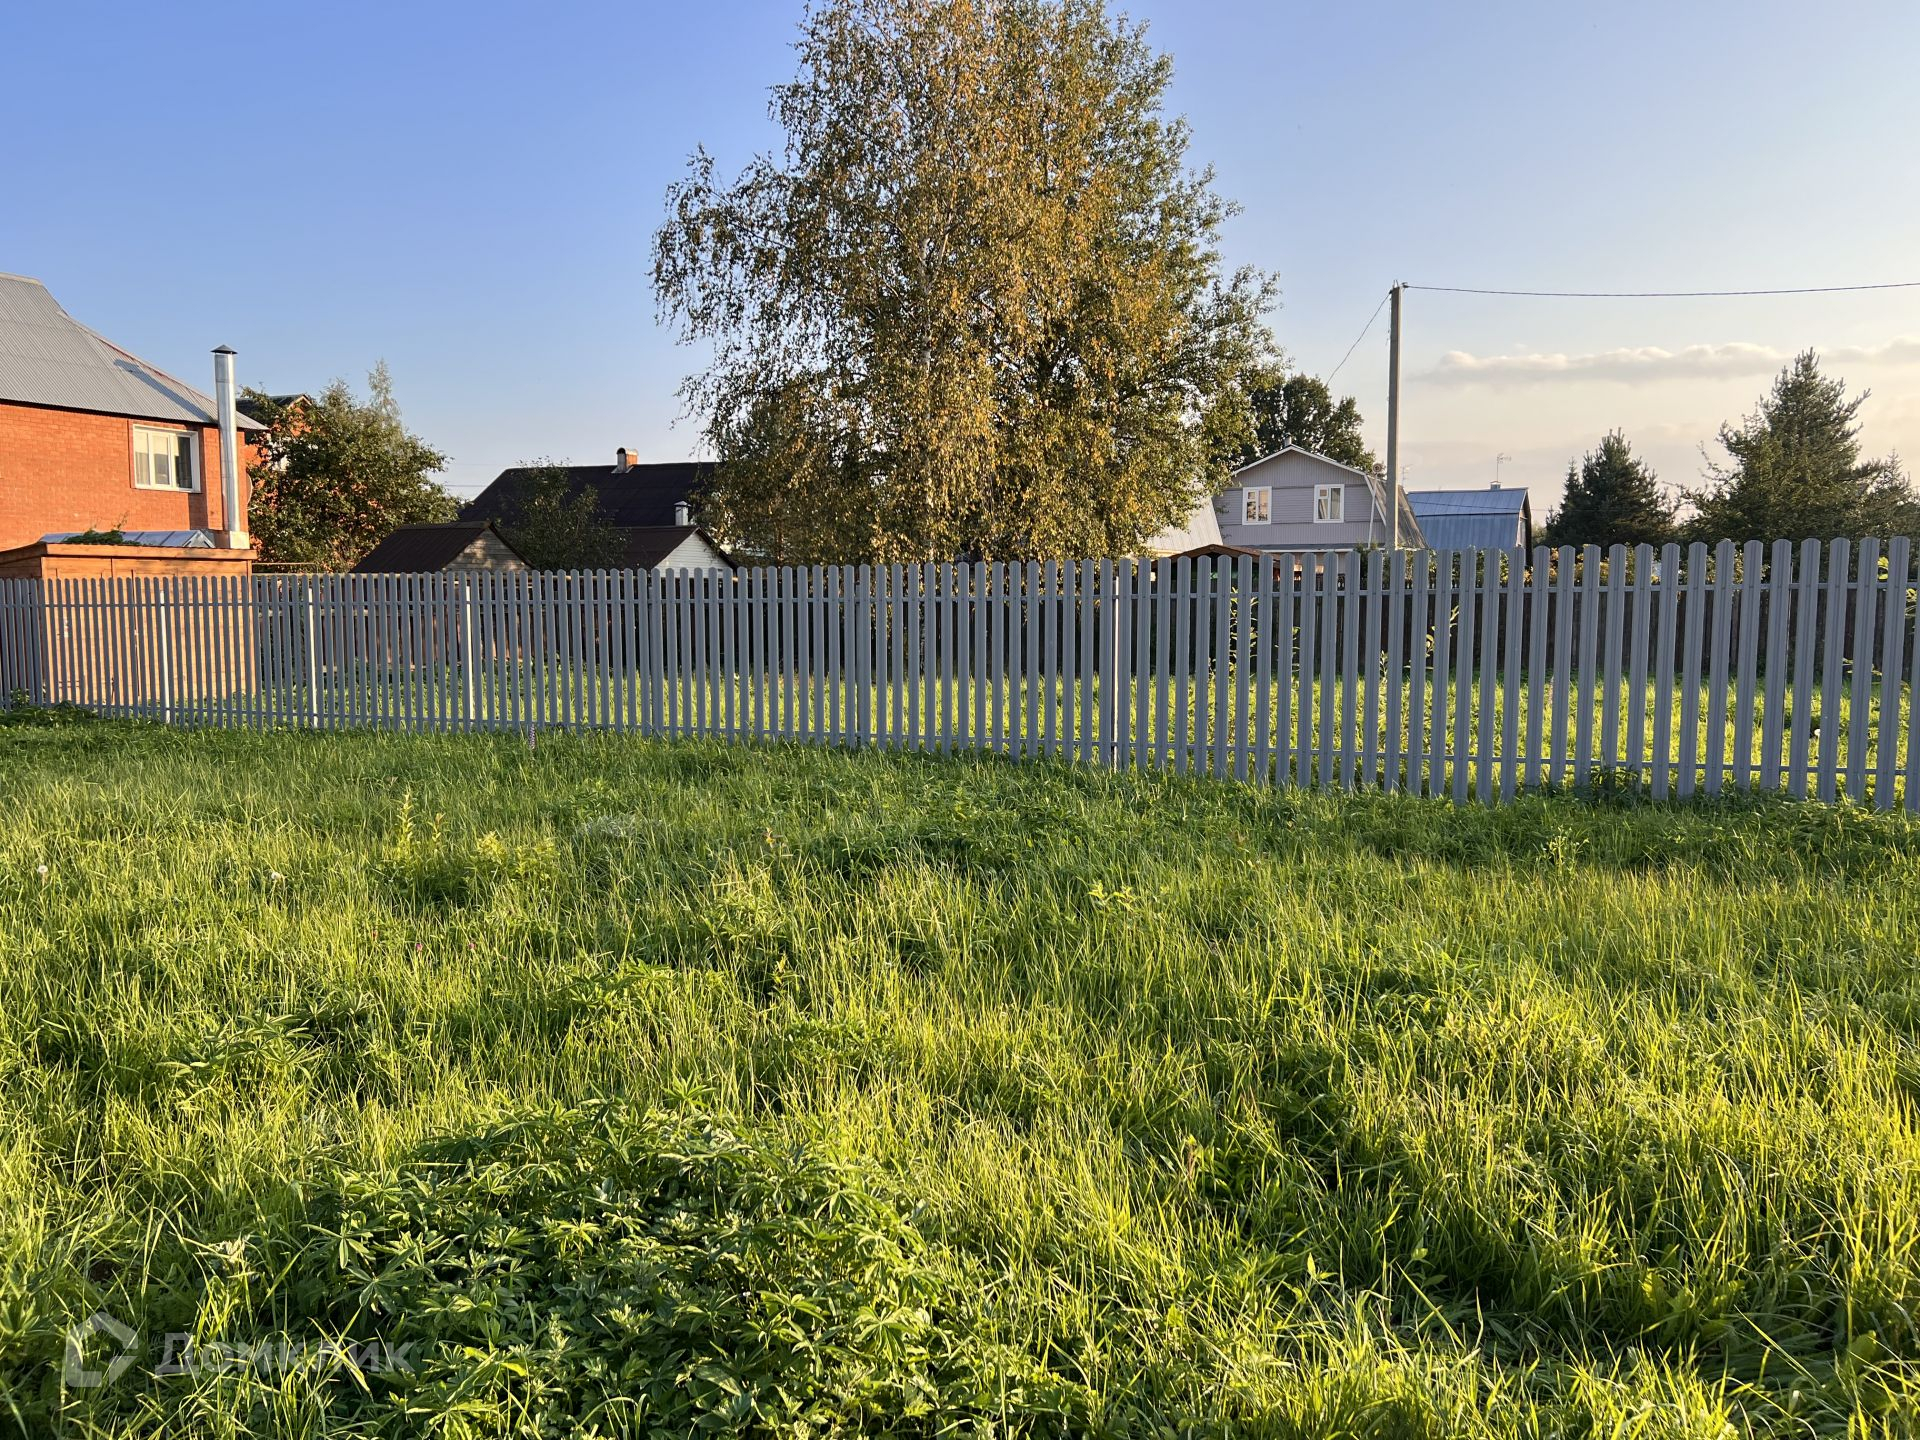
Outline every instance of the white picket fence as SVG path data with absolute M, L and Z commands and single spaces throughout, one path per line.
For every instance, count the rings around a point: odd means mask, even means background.
M 1910 723 L 1916 635 L 1912 547 L 1899 540 L 1623 550 L 1363 553 L 1179 560 L 402 576 L 280 576 L 0 582 L 0 688 L 29 700 L 195 725 L 436 730 L 591 728 L 655 735 L 709 735 L 945 752 L 972 749 L 1311 787 L 1376 787 L 1488 801 L 1541 785 L 1643 784 L 1656 797 L 1752 788 L 1920 809 L 1920 727 Z

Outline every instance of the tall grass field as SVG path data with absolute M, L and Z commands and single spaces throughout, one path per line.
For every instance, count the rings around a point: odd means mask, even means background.
M 1847 805 L 1530 797 L 1504 807 L 1302 792 L 999 760 L 597 736 L 204 733 L 19 715 L 0 732 L 0 1427 L 35 1436 L 1055 1436 L 1866 1437 L 1920 1426 L 1920 823 Z

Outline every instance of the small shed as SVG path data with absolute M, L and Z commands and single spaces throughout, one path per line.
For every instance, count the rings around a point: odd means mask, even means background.
M 530 568 L 489 519 L 401 526 L 387 536 L 353 568 L 353 573 L 431 573 L 455 571 L 516 571 Z
M 1406 496 L 1429 546 L 1438 549 L 1478 549 L 1526 552 L 1533 547 L 1533 526 L 1529 494 L 1525 488 L 1504 488 L 1497 484 L 1483 489 L 1408 492 Z

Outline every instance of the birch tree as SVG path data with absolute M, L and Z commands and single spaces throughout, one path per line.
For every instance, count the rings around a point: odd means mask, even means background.
M 1134 26 L 1093 0 L 827 0 L 802 21 L 797 78 L 775 89 L 769 110 L 786 141 L 727 181 L 703 150 L 671 191 L 652 257 L 662 315 L 712 357 L 682 388 L 721 462 L 702 514 L 727 540 L 773 559 L 840 562 L 1122 554 L 1190 509 L 1196 491 L 1224 482 L 1223 458 L 1250 427 L 1239 376 L 1271 355 L 1262 319 L 1272 282 L 1252 269 L 1224 273 L 1217 236 L 1232 207 L 1215 193 L 1211 171 L 1188 167 L 1188 127 L 1162 109 L 1171 66 Z

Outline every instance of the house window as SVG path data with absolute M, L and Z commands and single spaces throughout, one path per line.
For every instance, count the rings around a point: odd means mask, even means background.
M 1271 487 L 1248 487 L 1243 490 L 1243 524 L 1268 524 L 1271 520 Z
M 1315 523 L 1337 523 L 1343 520 L 1344 498 L 1344 484 L 1332 484 L 1315 486 Z
M 133 431 L 134 481 L 136 488 L 160 490 L 197 491 L 200 487 L 197 437 L 189 431 L 135 427 Z

